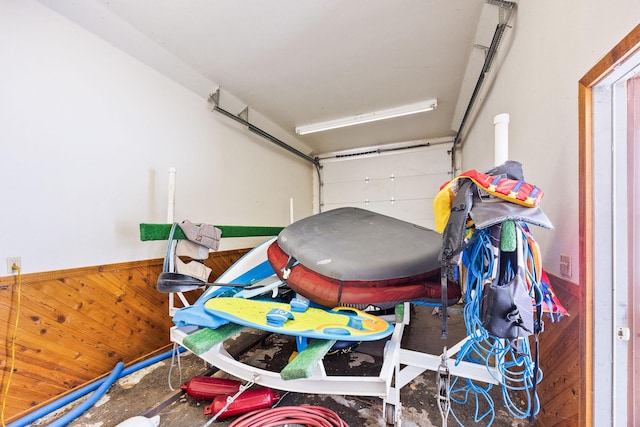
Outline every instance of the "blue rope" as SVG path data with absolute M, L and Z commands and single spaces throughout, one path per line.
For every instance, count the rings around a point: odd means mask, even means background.
M 450 398 L 453 403 L 465 405 L 469 402 L 471 396 L 476 406 L 474 413 L 474 422 L 478 423 L 489 417 L 487 426 L 491 425 L 495 418 L 495 411 L 493 398 L 488 394 L 493 385 L 489 384 L 484 388 L 476 384 L 472 381 L 466 378 L 454 377 L 450 390 Z M 482 405 L 481 399 L 483 399 L 488 407 L 486 411 L 480 414 L 480 408 Z M 459 425 L 464 426 L 458 418 L 452 409 L 451 414 Z M 456 388 L 456 384 L 458 380 L 463 380 L 464 384 Z M 462 394 L 460 398 L 454 397 L 458 394 Z
M 170 258 L 172 253 L 173 239 L 175 231 L 176 228 L 178 224 L 173 222 L 168 239 L 168 244 L 167 251 L 166 251 L 163 263 L 163 272 L 168 272 L 170 268 Z
M 542 371 L 538 370 L 537 378 L 533 379 L 534 365 L 528 338 L 522 338 L 510 342 L 494 336 L 483 327 L 480 317 L 480 306 L 484 284 L 491 281 L 496 273 L 496 260 L 499 255 L 499 242 L 494 242 L 490 229 L 475 230 L 477 237 L 462 253 L 462 262 L 466 268 L 465 282 L 466 286 L 465 297 L 466 301 L 463 311 L 468 340 L 461 348 L 456 357 L 456 365 L 463 361 L 484 364 L 493 376 L 491 364 L 494 360 L 500 377 L 495 379 L 501 386 L 503 402 L 510 414 L 516 418 L 523 419 L 530 415 L 532 406 L 537 414 L 540 404 L 537 394 L 530 393 L 534 380 L 537 384 L 542 378 Z M 459 377 L 454 377 L 450 388 L 451 402 L 458 404 L 467 404 L 471 397 L 476 406 L 474 422 L 487 421 L 487 427 L 493 423 L 495 416 L 495 408 L 493 400 L 488 393 L 492 385 L 481 387 L 469 379 L 463 378 L 462 384 L 458 384 Z M 542 303 L 539 278 L 541 274 L 530 268 L 535 266 L 532 250 L 523 235 L 524 259 L 527 281 L 531 285 L 530 294 L 538 306 Z M 515 276 L 517 267 L 509 264 L 504 267 L 504 280 L 509 281 Z M 522 223 L 516 232 L 522 233 L 529 232 Z M 451 412 L 455 420 L 462 426 L 456 415 L 452 404 Z M 485 404 L 489 408 L 480 414 L 480 406 Z M 513 392 L 517 393 L 517 403 L 512 397 Z

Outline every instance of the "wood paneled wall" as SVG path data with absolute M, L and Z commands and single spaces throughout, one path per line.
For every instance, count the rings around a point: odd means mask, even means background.
M 169 329 L 173 324 L 168 313 L 168 296 L 156 290 L 157 275 L 162 271 L 162 259 L 152 260 L 23 275 L 19 296 L 17 276 L 0 277 L 0 363 L 1 393 L 3 400 L 12 362 L 12 339 L 16 331 L 14 364 L 5 411 L 5 421 L 10 422 L 23 416 L 37 407 L 52 401 L 77 388 L 111 372 L 118 361 L 128 364 L 164 349 L 170 344 Z M 220 275 L 248 250 L 235 250 L 212 253 L 206 263 L 212 270 L 212 279 Z M 16 330 L 16 316 L 18 306 L 20 311 Z
M 129 364 L 168 348 L 170 321 L 167 295 L 156 291 L 156 279 L 162 268 L 162 259 L 24 275 L 22 279 L 20 313 L 15 350 L 15 364 L 5 411 L 6 422 L 10 422 L 84 384 L 89 383 L 109 373 L 119 360 Z M 546 328 L 540 339 L 541 362 L 544 378 L 539 387 L 541 410 L 536 424 L 542 426 L 579 426 L 579 402 L 584 398 L 581 386 L 584 358 L 579 331 L 579 322 L 584 322 L 580 308 L 583 296 L 579 286 L 551 275 L 551 280 L 558 297 L 571 314 L 555 324 L 546 319 Z M 0 353 L 1 381 L 3 398 L 11 362 L 11 345 L 18 303 L 17 281 L 15 277 L 0 277 L 0 338 L 3 344 Z M 217 277 L 248 250 L 214 252 L 206 262 L 213 270 L 212 277 Z
M 564 426 L 571 427 L 585 425 L 580 409 L 585 398 L 584 393 L 585 352 L 584 341 L 580 336 L 581 323 L 585 321 L 582 307 L 584 303 L 584 288 L 555 276 L 549 275 L 553 288 L 562 304 L 568 311 L 570 315 L 564 317 L 558 322 L 552 323 L 548 317 L 544 316 L 545 330 L 540 336 L 540 366 L 544 375 L 543 380 L 539 385 L 538 392 L 541 408 L 536 420 L 536 426 Z

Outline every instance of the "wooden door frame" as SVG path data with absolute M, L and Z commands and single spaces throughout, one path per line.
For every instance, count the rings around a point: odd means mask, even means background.
M 581 368 L 581 393 L 584 398 L 580 402 L 579 414 L 580 425 L 593 425 L 593 355 L 594 345 L 593 303 L 594 275 L 593 254 L 594 250 L 593 185 L 593 88 L 606 77 L 630 56 L 640 50 L 640 25 L 638 25 L 591 69 L 580 79 L 578 87 L 579 121 L 579 191 L 579 282 L 584 288 L 582 295 L 580 306 L 581 321 L 579 326 L 580 330 Z

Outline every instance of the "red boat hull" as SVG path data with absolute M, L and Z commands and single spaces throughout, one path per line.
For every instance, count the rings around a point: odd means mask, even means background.
M 371 306 L 381 309 L 393 308 L 396 304 L 408 301 L 417 301 L 428 304 L 441 305 L 441 293 L 440 272 L 439 268 L 416 276 L 384 280 L 352 281 L 345 281 L 325 276 L 318 273 L 301 264 L 297 264 L 290 269 L 289 275 L 285 280 L 283 271 L 291 258 L 282 250 L 276 240 L 268 249 L 267 253 L 269 262 L 278 276 L 287 283 L 290 288 L 301 295 L 316 303 L 327 307 L 346 306 L 363 309 Z M 448 305 L 454 304 L 461 298 L 461 292 L 458 284 L 450 281 L 447 287 L 447 299 Z

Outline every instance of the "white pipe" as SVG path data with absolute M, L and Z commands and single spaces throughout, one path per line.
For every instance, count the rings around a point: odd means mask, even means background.
M 294 222 L 294 199 L 292 198 L 290 198 L 289 208 L 290 218 L 290 224 Z
M 167 218 L 167 223 L 172 224 L 175 222 L 175 197 L 176 175 L 176 168 L 170 167 L 168 171 L 169 172 L 168 187 L 168 195 Z M 171 317 L 175 308 L 174 297 L 174 293 L 170 293 L 168 296 L 169 314 Z M 168 271 L 174 271 L 175 265 L 174 266 L 175 261 L 173 257 L 170 257 L 168 265 Z M 171 245 L 177 245 L 174 241 Z M 182 294 L 178 295 L 183 298 Z M 188 304 L 184 305 L 188 307 Z
M 172 167 L 169 170 L 168 196 L 167 222 L 168 224 L 173 224 L 175 220 L 175 196 L 176 174 L 176 169 Z
M 508 160 L 508 136 L 509 114 L 504 113 L 494 116 L 494 165 L 497 166 L 502 164 Z

